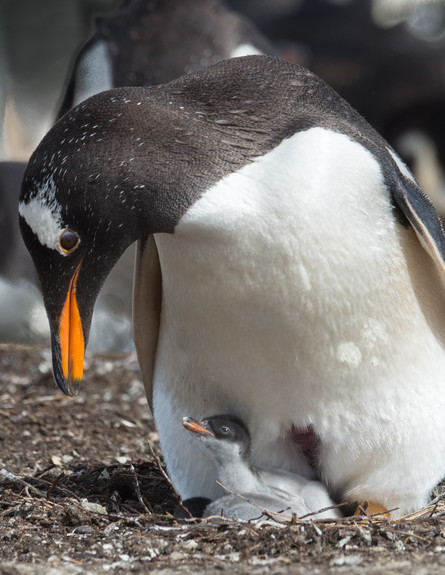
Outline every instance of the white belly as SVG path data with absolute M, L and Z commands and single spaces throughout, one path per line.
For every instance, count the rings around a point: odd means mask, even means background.
M 411 229 L 401 229 L 396 223 L 378 164 L 369 152 L 341 135 L 316 128 L 292 137 L 270 153 L 219 183 L 195 204 L 181 220 L 174 235 L 156 235 L 163 277 L 163 306 L 154 380 L 154 415 L 170 475 L 183 497 L 218 495 L 213 466 L 180 424 L 183 416 L 201 418 L 228 412 L 242 417 L 251 431 L 255 463 L 310 474 L 309 468 L 287 434 L 291 426 L 303 429 L 310 424 L 321 440 L 320 474 L 334 492 L 348 491 L 349 498 L 370 499 L 384 505 L 403 507 L 403 511 L 422 503 L 430 489 L 445 473 L 445 438 L 443 378 L 445 372 L 443 295 L 433 266 Z

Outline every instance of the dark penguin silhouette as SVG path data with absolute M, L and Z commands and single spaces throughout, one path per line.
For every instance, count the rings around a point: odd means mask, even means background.
M 160 87 L 116 89 L 93 96 L 63 117 L 42 141 L 29 162 L 22 187 L 19 209 L 22 233 L 37 268 L 52 333 L 54 376 L 64 393 L 74 393 L 80 381 L 94 301 L 107 274 L 130 243 L 138 240 L 134 300 L 135 338 L 141 370 L 170 474 L 183 499 L 199 496 L 213 500 L 224 493 L 217 485 L 215 465 L 181 429 L 182 414 L 237 413 L 250 430 L 252 459 L 257 466 L 286 470 L 322 480 L 337 501 L 371 501 L 399 515 L 425 504 L 431 489 L 445 475 L 444 312 L 444 232 L 437 212 L 393 150 L 346 102 L 310 71 L 270 56 L 251 56 L 224 61 Z M 317 451 L 307 458 L 298 440 L 307 431 L 316 438 Z
M 218 61 L 249 54 L 276 54 L 275 48 L 248 20 L 228 9 L 218 0 L 127 0 L 122 7 L 109 16 L 97 20 L 95 33 L 80 51 L 75 60 L 59 115 L 66 113 L 71 107 L 96 93 L 113 87 L 154 85 L 168 82 L 186 73 L 195 72 Z
M 231 518 L 248 520 L 264 518 L 263 510 L 276 514 L 276 518 L 291 517 L 295 513 L 298 517 L 323 518 L 334 518 L 340 516 L 337 509 L 321 510 L 334 505 L 325 487 L 319 482 L 313 481 L 296 474 L 274 469 L 259 468 L 252 464 L 250 448 L 251 441 L 249 432 L 244 424 L 239 418 L 229 415 L 218 415 L 207 418 L 200 422 L 190 417 L 183 418 L 183 426 L 197 437 L 204 448 L 212 457 L 216 465 L 219 482 L 231 492 L 206 505 L 202 513 L 203 517 L 221 515 Z
M 17 214 L 20 190 L 26 163 L 6 161 L 0 163 L 0 300 L 1 304 L 0 321 L 0 343 L 26 343 L 33 342 L 41 345 L 49 343 L 49 331 L 39 291 L 35 286 L 36 278 L 35 268 L 21 236 Z
M 20 162 L 6 162 L 0 162 L 0 232 L 2 240 L 0 243 L 0 274 L 12 279 L 20 279 L 25 278 L 31 281 L 35 278 L 35 270 L 28 252 L 25 247 L 20 232 L 17 215 L 19 196 L 23 176 L 26 167 L 26 163 Z

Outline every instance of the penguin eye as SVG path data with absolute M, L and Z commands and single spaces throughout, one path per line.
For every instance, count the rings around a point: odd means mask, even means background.
M 65 229 L 61 234 L 59 238 L 59 243 L 62 250 L 64 252 L 67 254 L 73 251 L 77 247 L 80 242 L 79 236 L 73 231 L 69 229 Z
M 231 429 L 227 426 L 222 425 L 220 429 L 221 433 L 225 435 L 229 434 L 230 430 Z

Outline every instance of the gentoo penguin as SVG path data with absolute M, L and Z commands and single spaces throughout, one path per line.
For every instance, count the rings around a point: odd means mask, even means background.
M 229 415 L 218 415 L 207 418 L 200 422 L 189 417 L 183 417 L 183 426 L 198 437 L 202 446 L 210 455 L 215 463 L 219 482 L 231 492 L 208 504 L 204 509 L 203 516 L 218 515 L 239 519 L 253 519 L 262 517 L 261 509 L 277 513 L 288 518 L 293 512 L 299 517 L 310 516 L 310 518 L 336 518 L 341 516 L 336 508 L 321 512 L 321 510 L 334 505 L 327 492 L 326 488 L 320 483 L 286 471 L 261 468 L 252 465 L 250 447 L 251 443 L 249 431 L 239 418 Z
M 215 481 L 218 473 L 212 460 L 200 451 L 181 424 L 183 414 L 233 413 L 244 421 L 252 437 L 252 461 L 256 466 L 283 469 L 323 481 L 336 501 L 369 501 L 400 515 L 423 505 L 435 484 L 445 475 L 445 354 L 444 231 L 435 209 L 396 154 L 359 114 L 312 72 L 272 56 L 251 56 L 225 61 L 162 86 L 118 89 L 98 94 L 70 111 L 47 134 L 30 159 L 22 186 L 19 210 L 22 235 L 37 267 L 52 333 L 54 376 L 64 393 L 74 394 L 79 384 L 94 302 L 102 282 L 127 246 L 138 239 L 134 300 L 134 334 L 141 370 L 170 476 L 183 499 L 199 496 L 213 500 L 223 494 Z M 317 449 L 307 456 L 298 439 L 312 433 Z
M 95 33 L 80 51 L 75 59 L 59 114 L 59 117 L 89 96 L 112 87 L 154 85 L 168 82 L 184 74 L 196 71 L 224 59 L 251 54 L 277 54 L 276 49 L 249 21 L 227 8 L 218 0 L 126 0 L 121 7 L 112 14 L 97 20 Z

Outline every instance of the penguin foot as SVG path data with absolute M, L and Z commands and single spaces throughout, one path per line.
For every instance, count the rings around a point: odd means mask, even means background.
M 379 504 L 374 503 L 365 501 L 359 504 L 358 504 L 356 509 L 353 515 L 364 515 L 368 517 L 375 518 L 381 518 L 383 517 L 390 518 L 390 512 L 384 507 Z

